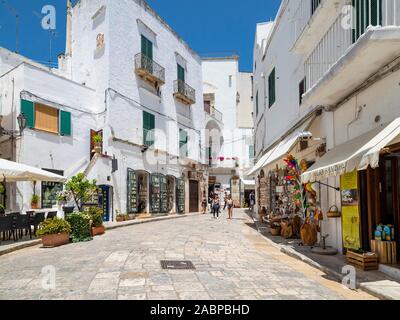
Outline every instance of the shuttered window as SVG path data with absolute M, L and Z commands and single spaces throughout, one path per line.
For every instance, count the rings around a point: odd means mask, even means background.
M 184 129 L 179 129 L 179 144 L 180 156 L 183 157 L 188 157 L 188 146 L 187 148 L 188 142 L 188 136 L 187 131 L 183 130 Z
M 259 110 L 259 94 L 257 90 L 256 95 L 256 116 L 258 116 Z
M 21 99 L 21 113 L 26 117 L 27 121 L 27 128 L 33 129 L 59 134 L 65 136 L 72 136 L 72 124 L 71 113 L 66 111 L 60 110 L 46 105 L 25 100 Z
M 154 135 L 155 123 L 155 116 L 147 112 L 143 111 L 143 144 L 146 146 L 151 147 L 154 145 L 155 139 Z
M 146 37 L 142 35 L 141 38 L 141 53 L 150 59 L 153 60 L 153 43 L 148 39 Z
M 178 70 L 178 80 L 182 80 L 180 81 L 185 82 L 185 70 L 182 66 L 178 64 L 177 66 Z
M 25 100 L 21 100 L 21 112 L 25 117 L 27 120 L 27 128 L 34 128 L 35 123 L 34 112 L 34 103 L 30 101 Z
M 59 132 L 58 109 L 56 109 L 40 104 L 35 104 L 35 129 L 53 133 L 57 133 Z
M 276 99 L 276 92 L 275 67 L 270 74 L 268 79 L 269 105 L 269 109 L 275 103 Z

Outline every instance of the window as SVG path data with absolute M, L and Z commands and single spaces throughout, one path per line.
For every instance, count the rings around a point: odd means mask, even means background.
M 63 190 L 63 183 L 53 182 L 42 182 L 41 185 L 41 207 L 44 208 L 51 208 L 56 205 L 57 205 L 57 198 L 56 200 L 57 193 Z M 47 169 L 43 169 L 43 170 L 56 174 L 63 176 L 64 172 L 59 170 Z
M 303 94 L 305 93 L 306 89 L 306 78 L 304 78 L 299 84 L 299 105 L 301 105 L 303 101 Z
M 46 105 L 25 100 L 21 100 L 21 113 L 26 117 L 27 121 L 27 128 L 39 130 L 52 133 L 59 134 L 63 136 L 72 136 L 72 126 L 71 113 L 51 107 Z
M 188 146 L 187 148 L 188 142 L 188 136 L 187 131 L 183 130 L 184 129 L 179 129 L 179 144 L 180 156 L 183 157 L 188 157 Z
M 250 145 L 249 148 L 249 159 L 254 159 L 255 155 L 255 152 L 254 145 Z
M 232 75 L 229 75 L 229 87 L 232 87 Z
M 182 80 L 180 81 L 185 82 L 185 70 L 183 66 L 182 68 L 182 66 L 178 64 L 177 67 L 178 74 L 177 77 L 178 75 L 178 80 Z
M 153 43 L 144 36 L 142 34 L 141 39 L 141 53 L 148 58 L 152 60 L 153 60 Z
M 321 0 L 311 0 L 311 15 L 313 15 L 318 8 L 321 2 Z
M 258 116 L 259 110 L 259 95 L 257 90 L 256 95 L 256 116 Z
M 275 102 L 276 100 L 276 86 L 275 81 L 276 83 L 275 76 L 275 67 L 270 74 L 268 80 L 268 84 L 269 102 L 269 107 L 270 109 Z
M 143 111 L 143 144 L 148 147 L 153 147 L 155 142 L 154 132 L 155 128 L 155 116 L 147 112 Z
M 309 147 L 309 143 L 308 140 L 301 140 L 300 143 L 300 151 L 302 151 L 308 148 Z

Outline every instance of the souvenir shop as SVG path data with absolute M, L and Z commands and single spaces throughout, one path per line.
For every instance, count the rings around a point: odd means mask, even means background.
M 153 173 L 151 174 L 145 171 L 136 171 L 128 168 L 127 189 L 127 214 L 144 214 L 148 213 L 153 214 L 183 213 L 185 209 L 185 184 L 183 179 L 179 179 L 172 176 L 168 176 L 158 173 Z

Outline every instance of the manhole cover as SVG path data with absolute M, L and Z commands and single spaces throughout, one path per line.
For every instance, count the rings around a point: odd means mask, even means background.
M 196 269 L 191 261 L 177 261 L 161 260 L 161 265 L 163 269 L 176 270 L 189 270 Z

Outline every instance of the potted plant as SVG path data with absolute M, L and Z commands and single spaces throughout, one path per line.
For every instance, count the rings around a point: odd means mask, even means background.
M 102 143 L 103 139 L 101 135 L 97 134 L 94 137 L 93 135 L 94 151 L 97 154 L 101 154 L 102 152 Z
M 89 207 L 87 210 L 91 218 L 91 230 L 92 236 L 100 235 L 105 233 L 105 228 L 103 224 L 102 215 L 102 209 L 98 207 Z
M 270 230 L 271 230 L 271 234 L 274 236 L 279 236 L 281 233 L 281 224 L 277 222 L 273 222 L 271 225 Z
M 33 193 L 31 200 L 31 208 L 34 209 L 38 209 L 39 197 L 38 195 L 34 194 Z
M 42 239 L 42 243 L 44 248 L 50 248 L 55 247 L 69 243 L 69 238 L 71 231 L 71 225 L 65 220 L 56 217 L 53 219 L 48 219 L 42 222 L 39 226 L 36 235 Z
M 121 222 L 125 221 L 125 215 L 123 214 L 117 214 L 116 219 L 117 222 Z

